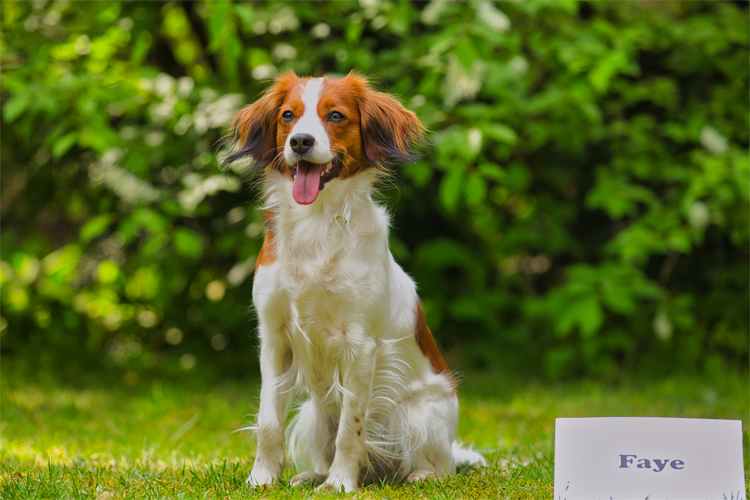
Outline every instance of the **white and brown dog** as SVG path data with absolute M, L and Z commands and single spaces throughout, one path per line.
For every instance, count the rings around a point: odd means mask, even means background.
M 312 468 L 292 478 L 292 484 L 313 483 L 334 491 L 356 491 L 360 483 L 383 480 L 412 481 L 454 473 L 456 463 L 485 464 L 482 455 L 453 446 L 458 420 L 456 385 L 430 331 L 413 282 L 392 257 L 388 245 L 389 213 L 372 199 L 377 178 L 394 164 L 413 161 L 424 130 L 416 115 L 390 96 L 372 89 L 364 78 L 353 73 L 344 78 L 302 78 L 287 72 L 260 99 L 236 115 L 232 137 L 236 147 L 225 163 L 248 157 L 265 180 L 267 233 L 257 260 L 253 296 L 259 322 L 262 385 L 256 425 L 257 454 L 248 483 L 262 486 L 279 480 L 285 465 L 284 426 L 294 393 L 304 398 L 287 431 L 289 454 L 296 466 Z

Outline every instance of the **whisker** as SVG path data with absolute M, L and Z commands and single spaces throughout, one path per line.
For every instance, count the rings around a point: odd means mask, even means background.
M 357 166 L 361 166 L 361 163 L 354 158 L 354 157 L 347 153 L 343 150 L 336 149 L 332 148 L 332 151 L 337 153 L 342 154 L 349 157 L 359 165 Z

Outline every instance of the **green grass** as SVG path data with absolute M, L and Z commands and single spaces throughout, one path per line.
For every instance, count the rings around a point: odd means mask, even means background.
M 245 432 L 231 432 L 245 425 L 257 401 L 258 382 L 245 385 L 227 384 L 203 391 L 156 383 L 131 389 L 51 387 L 18 382 L 5 374 L 1 385 L 0 498 L 79 498 L 103 500 L 122 498 L 300 498 L 332 496 L 307 489 L 292 489 L 287 485 L 255 491 L 243 485 L 252 465 L 253 449 Z M 749 394 L 747 374 L 728 374 L 712 382 L 699 378 L 673 378 L 668 380 L 628 382 L 615 386 L 592 381 L 550 385 L 509 381 L 497 376 L 466 376 L 461 391 L 460 438 L 484 452 L 491 463 L 489 468 L 466 472 L 441 481 L 412 485 L 368 486 L 355 494 L 355 498 L 481 498 L 548 499 L 552 497 L 554 424 L 555 417 L 614 416 L 661 416 L 742 419 L 747 451 Z M 294 471 L 284 473 L 287 481 Z

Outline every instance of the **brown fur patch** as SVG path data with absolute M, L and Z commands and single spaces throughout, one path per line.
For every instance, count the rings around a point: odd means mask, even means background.
M 362 149 L 362 143 L 360 129 L 360 101 L 364 97 L 355 80 L 350 76 L 340 79 L 325 79 L 318 104 L 317 111 L 329 137 L 331 152 L 342 159 L 343 166 L 339 176 L 342 180 L 351 177 L 358 171 L 367 167 L 369 163 Z M 332 122 L 327 119 L 334 110 L 340 113 L 346 118 L 340 122 Z
M 268 217 L 266 222 L 267 230 L 263 243 L 255 263 L 255 271 L 257 272 L 259 266 L 270 266 L 276 261 L 277 255 L 275 239 L 275 235 L 272 229 L 272 225 L 269 222 L 270 217 Z
M 427 324 L 424 312 L 420 301 L 417 301 L 415 335 L 416 339 L 422 353 L 429 361 L 435 373 L 449 373 L 447 364 L 441 354 L 434 338 Z

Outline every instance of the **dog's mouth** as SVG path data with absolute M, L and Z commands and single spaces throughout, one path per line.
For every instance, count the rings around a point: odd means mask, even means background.
M 293 180 L 293 197 L 298 204 L 305 205 L 313 203 L 316 199 L 320 190 L 324 188 L 326 183 L 339 176 L 342 167 L 342 163 L 339 157 L 335 157 L 329 162 L 324 164 L 318 163 L 314 163 L 303 160 L 299 160 L 296 164 L 290 167 Z

